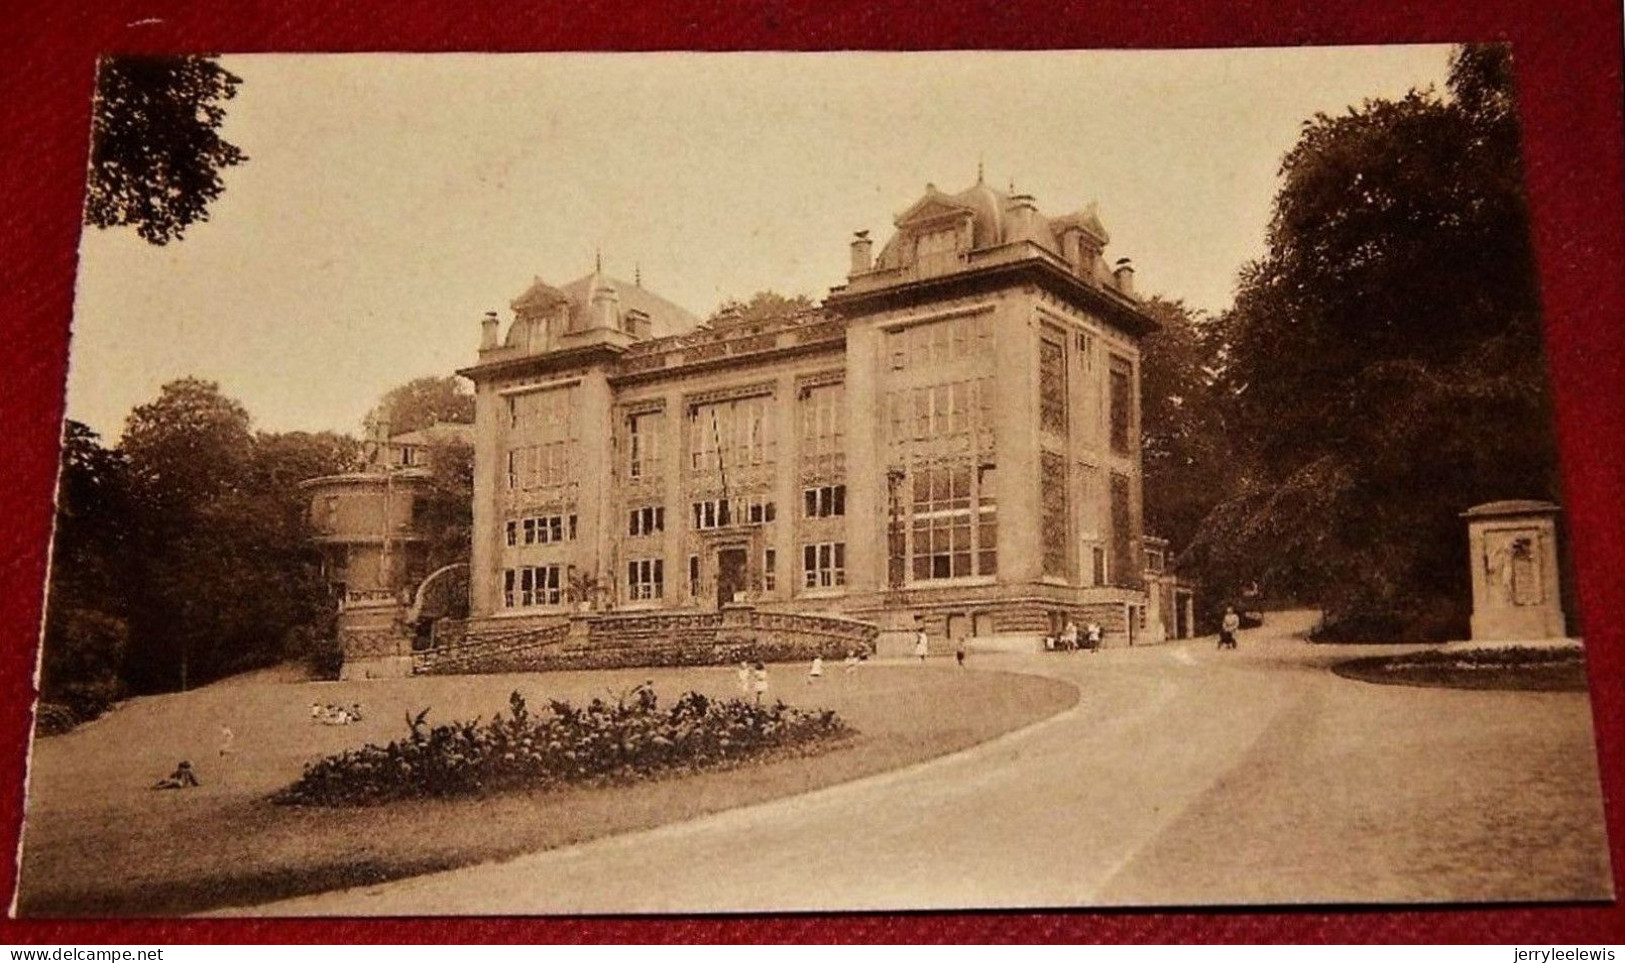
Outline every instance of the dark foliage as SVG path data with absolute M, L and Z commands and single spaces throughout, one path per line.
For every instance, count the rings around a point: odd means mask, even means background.
M 474 420 L 475 400 L 462 379 L 456 376 L 430 376 L 415 379 L 388 391 L 367 416 L 368 425 L 387 424 L 388 433 L 393 436 L 430 427 L 438 422 L 472 424 Z
M 225 116 L 224 103 L 234 97 L 241 80 L 206 56 L 120 56 L 101 61 L 93 118 L 91 154 L 85 213 L 86 224 L 101 228 L 134 225 L 141 237 L 158 246 L 181 238 L 192 223 L 208 220 L 208 207 L 224 191 L 219 171 L 246 161 L 246 155 L 217 134 Z
M 1558 495 L 1555 446 L 1545 385 L 1535 273 L 1522 186 L 1509 54 L 1505 47 L 1467 47 L 1454 54 L 1448 98 L 1417 91 L 1397 101 L 1370 101 L 1339 116 L 1317 115 L 1285 159 L 1265 256 L 1244 270 L 1235 307 L 1218 321 L 1221 400 L 1236 455 L 1233 488 L 1204 522 L 1189 558 L 1214 596 L 1232 598 L 1256 582 L 1267 596 L 1319 600 L 1327 612 L 1327 636 L 1346 638 L 1440 638 L 1464 634 L 1469 592 L 1460 512 L 1476 503 L 1505 498 L 1554 498 Z
M 546 713 L 532 715 L 519 692 L 511 694 L 509 713 L 483 725 L 478 721 L 427 726 L 428 709 L 406 719 L 410 735 L 384 746 L 370 745 L 309 764 L 299 780 L 272 797 L 281 804 L 330 806 L 376 804 L 404 798 L 469 796 L 511 790 L 619 782 L 724 767 L 777 750 L 795 749 L 850 733 L 834 710 L 807 712 L 783 704 L 759 705 L 739 700 L 714 700 L 694 691 L 684 694 L 670 708 L 662 708 L 651 686 L 643 683 L 612 703 L 598 698 L 581 707 L 553 699 Z
M 292 656 L 323 664 L 332 659 L 318 634 L 330 630 L 331 606 L 319 577 L 319 561 L 309 537 L 307 504 L 296 483 L 308 477 L 336 473 L 355 465 L 357 442 L 325 433 L 254 434 L 247 412 L 210 382 L 185 379 L 164 386 L 157 399 L 132 411 L 119 449 L 107 450 L 87 428 L 70 421 L 64 442 L 64 464 L 44 644 L 43 697 L 89 716 L 126 691 L 153 692 L 183 688 Z

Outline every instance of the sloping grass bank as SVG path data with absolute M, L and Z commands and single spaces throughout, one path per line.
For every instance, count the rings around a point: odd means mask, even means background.
M 483 797 L 401 800 L 371 807 L 277 806 L 269 796 L 296 781 L 311 760 L 397 737 L 406 713 L 432 707 L 432 719 L 488 718 L 516 689 L 537 705 L 554 698 L 576 701 L 625 693 L 648 679 L 663 691 L 698 691 L 727 699 L 739 692 L 732 668 L 422 678 L 379 682 L 282 684 L 208 688 L 184 694 L 135 700 L 92 725 L 36 744 L 21 870 L 20 914 L 27 917 L 177 915 L 253 904 L 486 862 L 674 822 L 829 786 L 957 751 L 1066 709 L 1078 700 L 1074 687 L 1051 679 L 942 666 L 866 666 L 850 676 L 838 671 L 814 684 L 805 681 L 805 667 L 775 666 L 772 697 L 809 709 L 833 709 L 858 734 L 816 754 L 779 756 L 722 770 L 608 786 L 508 792 Z M 353 726 L 313 725 L 307 708 L 312 703 L 364 704 L 366 722 Z M 192 760 L 204 785 L 197 789 L 161 792 L 147 788 L 180 758 Z M 216 752 L 220 724 L 236 732 L 231 754 Z

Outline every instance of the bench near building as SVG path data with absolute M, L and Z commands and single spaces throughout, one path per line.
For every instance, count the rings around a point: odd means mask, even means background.
M 1136 642 L 1151 621 L 1179 630 L 1175 595 L 1149 620 L 1141 512 L 1140 341 L 1156 324 L 1141 307 L 1127 259 L 1107 266 L 1108 235 L 1093 209 L 1047 218 L 1028 195 L 1002 193 L 981 182 L 952 195 L 928 185 L 878 252 L 864 231 L 851 242 L 851 272 L 818 309 L 764 320 L 724 315 L 709 324 L 639 285 L 596 272 L 559 288 L 539 281 L 513 301 L 507 329 L 493 311 L 483 319 L 478 363 L 462 371 L 477 387 L 469 639 L 550 638 L 586 605 L 620 618 L 750 613 L 826 615 L 879 625 L 881 647 L 906 644 L 921 623 L 936 644 L 964 639 L 971 648 L 1036 648 L 1067 619 L 1102 623 L 1110 643 Z

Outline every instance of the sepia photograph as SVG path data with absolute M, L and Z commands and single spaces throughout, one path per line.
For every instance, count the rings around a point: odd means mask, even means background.
M 593 915 L 950 910 L 1493 905 L 1612 902 L 1614 889 L 1524 167 L 1515 45 L 1439 44 L 1226 49 L 872 53 L 191 54 L 105 56 L 97 65 L 55 511 L 13 917 Z

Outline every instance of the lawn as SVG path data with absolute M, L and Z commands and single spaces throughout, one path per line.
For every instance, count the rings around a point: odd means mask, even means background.
M 688 688 L 723 697 L 738 694 L 732 668 L 442 677 L 351 683 L 288 683 L 258 677 L 221 683 L 190 693 L 137 699 L 74 733 L 37 740 L 33 752 L 21 871 L 19 911 L 22 916 L 174 915 L 262 902 L 489 861 L 667 823 L 823 787 L 956 751 L 1063 710 L 1076 702 L 1077 690 L 1057 680 L 936 665 L 867 665 L 848 677 L 837 665 L 825 679 L 809 685 L 800 666 L 773 666 L 770 697 L 808 708 L 834 708 L 859 734 L 826 752 L 696 775 L 610 788 L 520 793 L 455 801 L 421 800 L 353 810 L 274 806 L 265 797 L 296 778 L 305 762 L 323 755 L 404 735 L 406 712 L 430 708 L 430 721 L 492 716 L 516 688 L 536 707 L 553 697 L 576 701 L 622 693 L 648 678 L 666 702 Z M 310 720 L 311 703 L 361 703 L 366 720 L 351 726 L 323 726 Z M 191 760 L 203 784 L 197 789 L 165 792 L 148 789 L 181 759 Z M 233 730 L 232 753 L 221 756 L 222 725 Z
M 1582 651 L 1577 648 L 1535 648 L 1515 647 L 1453 650 L 1429 650 L 1393 656 L 1377 656 L 1350 660 L 1333 665 L 1333 671 L 1344 677 L 1379 684 L 1447 687 L 1451 688 L 1587 692 L 1586 668 Z

